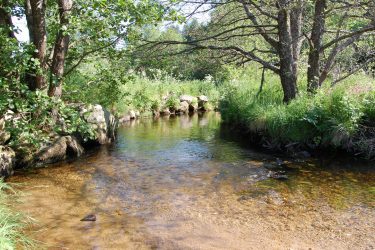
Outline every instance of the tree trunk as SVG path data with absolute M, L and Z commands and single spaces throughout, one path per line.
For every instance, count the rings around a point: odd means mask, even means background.
M 293 72 L 297 77 L 298 71 L 297 73 L 298 67 L 298 63 L 300 55 L 303 40 L 302 31 L 303 16 L 304 0 L 298 0 L 295 4 L 295 6 L 291 9 L 290 16 L 290 22 L 292 39 L 293 57 L 294 61 L 293 68 Z
M 325 23 L 325 14 L 324 14 L 326 6 L 326 0 L 316 0 L 313 25 L 311 35 L 311 41 L 308 62 L 308 66 L 307 79 L 308 83 L 307 90 L 310 92 L 315 92 L 320 85 L 319 79 L 320 75 L 320 52 L 322 44 L 322 38 L 324 33 Z
M 293 54 L 292 36 L 291 32 L 289 11 L 288 0 L 279 0 L 278 2 L 279 6 L 278 21 L 279 48 L 278 51 L 280 59 L 280 78 L 284 94 L 284 98 L 283 101 L 287 103 L 291 100 L 295 98 L 297 94 L 297 77 L 295 69 L 294 71 L 295 64 Z
M 62 94 L 62 85 L 63 81 L 65 60 L 68 50 L 70 38 L 68 34 L 66 29 L 69 24 L 69 17 L 73 2 L 70 0 L 58 0 L 59 11 L 60 19 L 60 28 L 55 42 L 54 51 L 52 62 L 50 83 L 48 92 L 48 96 L 60 98 Z
M 46 26 L 45 13 L 46 5 L 45 0 L 26 0 L 26 14 L 30 37 L 30 41 L 34 44 L 36 51 L 34 54 L 34 58 L 38 59 L 40 63 L 40 67 L 41 73 L 37 70 L 33 70 L 32 72 L 28 72 L 26 79 L 28 83 L 31 90 L 43 89 L 46 85 L 47 81 L 46 77 L 47 63 L 46 57 L 47 51 L 47 41 Z
M 27 24 L 27 25 L 29 32 L 29 39 L 30 43 L 34 43 L 34 38 L 33 36 L 34 32 L 33 27 L 34 27 L 32 15 L 31 5 L 30 0 L 26 0 L 25 3 L 25 13 Z
M 13 23 L 11 18 L 11 14 L 5 9 L 10 7 L 9 5 L 9 1 L 7 0 L 3 0 L 2 4 L 0 6 L 0 26 L 4 27 L 9 30 L 8 32 L 8 36 L 11 38 L 16 38 L 13 29 Z

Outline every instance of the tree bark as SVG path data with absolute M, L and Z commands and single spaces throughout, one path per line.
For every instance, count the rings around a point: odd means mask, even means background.
M 25 3 L 25 13 L 27 24 L 27 25 L 29 32 L 29 39 L 30 43 L 34 43 L 34 38 L 33 36 L 34 32 L 33 27 L 34 27 L 32 15 L 31 5 L 30 0 L 26 0 Z
M 60 19 L 60 29 L 57 36 L 55 43 L 51 71 L 51 77 L 48 92 L 48 96 L 60 98 L 62 94 L 62 89 L 64 70 L 65 60 L 68 50 L 70 40 L 70 36 L 67 32 L 67 28 L 69 24 L 69 18 L 73 2 L 72 0 L 58 0 L 59 11 Z
M 320 80 L 319 82 L 320 74 L 320 56 L 321 52 L 322 40 L 324 32 L 325 24 L 325 14 L 324 14 L 326 6 L 326 0 L 316 0 L 315 7 L 313 25 L 311 35 L 311 44 L 308 59 L 308 66 L 307 79 L 308 83 L 307 90 L 310 92 L 315 92 L 320 86 Z
M 297 77 L 298 71 L 298 63 L 300 55 L 303 40 L 302 31 L 303 16 L 304 0 L 297 0 L 297 1 L 291 10 L 290 15 L 290 22 L 292 38 L 293 57 L 294 61 L 293 68 L 293 72 Z
M 284 94 L 283 101 L 287 103 L 291 100 L 295 98 L 297 94 L 297 76 L 294 67 L 295 65 L 293 53 L 292 37 L 290 23 L 290 13 L 288 4 L 289 0 L 279 0 L 278 3 L 279 10 L 278 17 L 278 27 L 279 43 L 279 47 L 278 51 L 280 60 L 280 78 Z
M 46 77 L 47 63 L 46 57 L 47 51 L 47 41 L 46 26 L 45 13 L 46 5 L 45 0 L 26 0 L 26 15 L 28 24 L 30 40 L 34 45 L 36 50 L 34 54 L 34 58 L 39 60 L 41 73 L 38 69 L 27 73 L 26 79 L 31 90 L 43 89 L 46 85 L 47 81 Z

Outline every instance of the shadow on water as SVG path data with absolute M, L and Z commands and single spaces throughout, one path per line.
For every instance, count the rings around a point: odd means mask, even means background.
M 285 158 L 281 163 L 275 156 L 244 146 L 245 139 L 220 126 L 220 114 L 213 112 L 198 115 L 139 120 L 129 122 L 119 129 L 116 143 L 75 161 L 65 162 L 19 174 L 11 178 L 10 182 L 23 184 L 22 190 L 25 194 L 25 203 L 17 205 L 19 209 L 29 214 L 40 222 L 30 229 L 30 233 L 37 231 L 36 238 L 46 242 L 49 249 L 73 248 L 78 249 L 123 249 L 127 247 L 133 249 L 161 248 L 166 249 L 223 249 L 282 248 L 307 247 L 329 248 L 334 246 L 338 249 L 360 244 L 365 247 L 370 247 L 375 219 L 375 169 L 372 163 L 343 158 L 330 160 L 309 159 L 302 161 L 296 161 Z M 99 219 L 93 223 L 81 223 L 80 219 L 91 212 Z M 288 177 L 280 181 L 269 177 L 275 172 L 282 173 Z

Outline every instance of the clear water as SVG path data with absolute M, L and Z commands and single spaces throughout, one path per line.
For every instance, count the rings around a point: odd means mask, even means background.
M 39 169 L 19 173 L 9 180 L 13 183 L 22 183 L 19 189 L 23 192 L 22 202 L 16 204 L 17 208 L 34 218 L 37 222 L 29 226 L 27 233 L 38 240 L 48 249 L 309 249 L 374 249 L 375 201 L 375 163 L 356 161 L 349 158 L 333 156 L 329 159 L 292 160 L 281 157 L 287 166 L 279 166 L 277 157 L 244 147 L 245 140 L 237 137 L 229 130 L 221 126 L 219 113 L 212 113 L 202 115 L 186 116 L 135 121 L 120 128 L 117 142 L 113 145 L 88 154 L 79 160 L 61 163 Z M 283 170 L 289 179 L 283 181 L 268 178 L 268 172 Z M 81 222 L 80 219 L 89 214 L 96 214 L 96 222 Z

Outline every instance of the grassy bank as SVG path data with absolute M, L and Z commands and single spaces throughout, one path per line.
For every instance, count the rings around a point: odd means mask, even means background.
M 8 250 L 19 249 L 35 249 L 35 243 L 23 234 L 23 230 L 25 226 L 25 217 L 21 214 L 13 210 L 12 206 L 10 205 L 10 201 L 14 199 L 16 195 L 12 189 L 12 188 L 1 180 L 0 181 L 0 249 Z
M 220 104 L 221 111 L 224 122 L 233 123 L 240 127 L 245 129 L 245 133 L 256 135 L 264 146 L 275 149 L 309 149 L 324 148 L 341 149 L 370 158 L 375 158 L 375 101 L 374 80 L 362 75 L 355 76 L 333 87 L 325 86 L 315 95 L 309 95 L 304 91 L 305 87 L 301 84 L 299 97 L 288 105 L 282 104 L 282 92 L 277 78 L 273 75 L 267 75 L 262 93 L 258 94 L 260 78 L 259 72 L 255 72 L 251 76 L 244 74 L 233 78 L 226 88 L 225 95 Z
M 115 110 L 120 113 L 123 113 L 130 109 L 135 109 L 145 113 L 157 109 L 163 109 L 161 101 L 165 96 L 170 95 L 177 97 L 184 94 L 194 96 L 204 95 L 208 96 L 210 101 L 213 105 L 217 104 L 220 96 L 214 82 L 209 79 L 202 81 L 197 80 L 193 81 L 188 81 L 178 80 L 172 77 L 168 77 L 157 79 L 151 79 L 143 77 L 136 77 L 131 81 L 121 86 L 121 92 L 124 97 L 114 104 Z
M 99 103 L 118 115 L 126 114 L 130 110 L 137 110 L 144 114 L 151 114 L 153 110 L 164 108 L 162 102 L 163 97 L 168 96 L 174 97 L 173 101 L 181 95 L 190 95 L 195 97 L 200 95 L 204 95 L 208 97 L 209 101 L 212 106 L 217 106 L 220 97 L 220 93 L 214 81 L 209 77 L 202 81 L 198 80 L 180 80 L 169 75 L 165 74 L 157 75 L 151 78 L 138 75 L 139 74 L 127 74 L 122 77 L 110 78 L 114 76 L 109 72 L 107 74 L 103 74 L 101 79 L 96 79 L 92 81 L 86 79 L 88 76 L 81 76 L 68 80 L 71 82 L 66 90 L 65 100 L 76 102 Z M 83 77 L 86 81 L 79 79 Z

